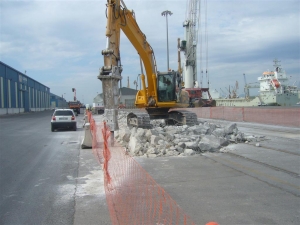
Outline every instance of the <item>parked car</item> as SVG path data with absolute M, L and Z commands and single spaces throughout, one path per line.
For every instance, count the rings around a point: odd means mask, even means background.
M 52 133 L 55 129 L 62 128 L 66 128 L 71 129 L 74 131 L 78 130 L 77 129 L 77 123 L 75 114 L 73 110 L 71 109 L 56 109 L 53 114 L 51 120 L 51 129 Z

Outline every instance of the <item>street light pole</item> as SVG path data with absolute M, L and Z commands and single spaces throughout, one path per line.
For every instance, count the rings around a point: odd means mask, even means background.
M 171 11 L 167 10 L 163 11 L 161 14 L 162 16 L 166 16 L 166 23 L 167 39 L 167 70 L 168 72 L 170 68 L 169 67 L 169 51 L 168 36 L 168 15 L 170 15 L 170 17 L 173 13 Z

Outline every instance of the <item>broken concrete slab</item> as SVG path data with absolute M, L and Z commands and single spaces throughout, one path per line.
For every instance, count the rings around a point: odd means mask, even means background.
M 115 137 L 123 146 L 127 148 L 130 155 L 133 156 L 160 157 L 167 156 L 190 156 L 204 152 L 216 152 L 232 143 L 245 142 L 252 142 L 257 141 L 257 137 L 246 135 L 239 131 L 236 123 L 231 123 L 225 126 L 205 121 L 198 120 L 198 124 L 191 126 L 183 125 L 185 126 L 169 126 L 165 124 L 164 120 L 159 120 L 151 121 L 152 129 L 134 128 L 129 129 L 127 126 L 126 116 L 127 112 L 123 111 L 119 113 L 119 124 L 120 130 L 115 131 Z

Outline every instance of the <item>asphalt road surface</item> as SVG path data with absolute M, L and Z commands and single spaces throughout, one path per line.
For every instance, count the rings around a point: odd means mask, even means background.
M 233 225 L 251 224 L 255 225 L 276 224 L 300 224 L 300 128 L 294 128 L 246 123 L 237 123 L 239 130 L 246 134 L 258 137 L 256 141 L 245 144 L 233 144 L 225 148 L 222 153 L 206 153 L 191 157 L 145 158 L 135 158 L 150 174 L 171 196 L 177 203 L 193 220 L 197 224 L 205 224 L 210 221 L 215 221 L 220 224 Z M 207 121 L 224 125 L 232 122 L 209 120 Z
M 252 224 L 256 225 L 267 224 L 300 224 L 300 178 L 300 128 L 292 128 L 244 123 L 237 123 L 239 130 L 245 133 L 263 137 L 258 148 L 255 141 L 248 144 L 234 144 L 227 147 L 223 153 L 208 153 L 189 157 L 135 158 L 192 219 L 197 224 L 205 224 L 210 221 L 215 221 L 222 225 Z M 44 112 L 4 116 L 0 116 L 0 224 L 10 225 L 27 224 L 67 224 L 73 225 L 94 224 L 107 225 L 111 224 L 105 198 L 103 183 L 103 173 L 91 150 L 80 149 L 80 143 L 83 137 L 82 118 L 81 113 L 78 117 L 77 132 L 63 130 L 51 133 L 50 124 L 51 111 Z M 225 121 L 217 121 L 221 123 L 229 123 Z
M 17 115 L 8 115 L 0 117 L 0 150 L 0 191 L 1 195 L 0 202 L 0 224 L 73 224 L 75 211 L 75 201 L 76 179 L 78 174 L 80 147 L 79 143 L 82 137 L 81 127 L 82 123 L 79 116 L 78 128 L 77 132 L 65 130 L 51 132 L 50 127 L 50 123 L 52 111 L 46 111 L 42 112 L 32 113 Z

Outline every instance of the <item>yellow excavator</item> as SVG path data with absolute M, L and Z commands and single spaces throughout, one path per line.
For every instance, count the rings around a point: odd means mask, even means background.
M 107 16 L 106 35 L 107 42 L 106 49 L 101 52 L 104 57 L 104 65 L 101 69 L 98 78 L 103 82 L 103 88 L 109 91 L 103 90 L 105 107 L 112 109 L 117 105 L 116 101 L 109 103 L 111 99 L 116 99 L 117 86 L 116 84 L 121 78 L 122 67 L 120 53 L 120 31 L 121 29 L 136 50 L 140 57 L 141 77 L 142 88 L 137 93 L 135 103 L 137 108 L 145 109 L 147 112 L 132 112 L 128 114 L 127 119 L 128 126 L 132 126 L 144 128 L 151 128 L 150 120 L 155 119 L 165 119 L 167 124 L 176 125 L 195 125 L 197 122 L 197 117 L 195 113 L 180 108 L 187 108 L 189 105 L 189 94 L 182 87 L 182 76 L 180 72 L 171 70 L 164 72 L 157 71 L 157 67 L 153 50 L 149 43 L 147 42 L 145 34 L 140 29 L 135 18 L 135 14 L 133 10 L 128 10 L 123 0 L 107 0 L 106 18 Z M 145 68 L 145 75 L 143 71 Z

